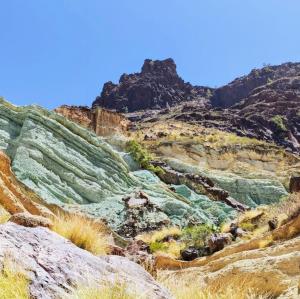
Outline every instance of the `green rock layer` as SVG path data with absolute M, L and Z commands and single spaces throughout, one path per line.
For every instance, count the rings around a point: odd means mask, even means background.
M 70 210 L 80 210 L 98 218 L 105 218 L 114 229 L 119 229 L 124 221 L 126 214 L 126 208 L 122 198 L 136 191 L 144 191 L 149 197 L 150 201 L 158 207 L 160 212 L 154 215 L 149 215 L 140 221 L 158 222 L 168 220 L 175 224 L 186 226 L 190 221 L 203 222 L 217 222 L 233 216 L 234 212 L 231 208 L 223 204 L 216 203 L 200 196 L 182 194 L 183 196 L 171 192 L 156 176 L 146 171 L 131 171 L 123 158 L 124 154 L 116 150 L 101 138 L 59 115 L 36 106 L 17 107 L 1 100 L 0 105 L 0 149 L 4 150 L 10 157 L 12 161 L 12 168 L 18 179 L 37 193 L 45 202 L 62 206 Z

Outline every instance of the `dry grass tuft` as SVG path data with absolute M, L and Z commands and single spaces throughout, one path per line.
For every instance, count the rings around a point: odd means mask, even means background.
M 70 299 L 134 299 L 143 298 L 141 297 L 130 294 L 127 290 L 126 285 L 122 284 L 117 284 L 113 285 L 107 284 L 102 287 L 80 287 L 71 295 Z
M 26 277 L 22 273 L 17 270 L 17 267 L 14 266 L 13 263 L 5 260 L 4 263 L 2 271 L 0 274 L 0 298 L 7 299 L 30 299 L 28 287 L 29 287 L 29 282 Z
M 11 215 L 0 205 L 0 224 L 6 223 L 9 219 Z
M 77 246 L 85 250 L 89 251 L 95 255 L 106 255 L 109 251 L 109 240 L 107 232 L 106 227 L 103 223 L 97 222 L 92 219 L 82 216 L 78 214 L 60 214 L 54 220 L 52 230 L 67 239 L 68 239 Z
M 160 283 L 166 287 L 176 299 L 246 299 L 269 299 L 274 298 L 275 293 L 277 296 L 277 290 L 274 289 L 274 293 L 269 290 L 256 289 L 252 282 L 250 276 L 247 280 L 244 278 L 242 279 L 238 277 L 232 277 L 230 284 L 226 284 L 221 281 L 214 280 L 211 285 L 201 286 L 200 282 L 196 279 L 189 278 L 187 281 L 184 276 L 176 277 L 175 275 L 167 276 L 167 279 L 161 272 L 158 277 Z
M 147 233 L 137 236 L 137 239 L 139 239 L 145 242 L 146 243 L 152 243 L 154 242 L 163 240 L 165 237 L 170 236 L 181 236 L 182 234 L 182 229 L 181 231 L 179 227 L 166 227 L 159 230 L 153 232 Z

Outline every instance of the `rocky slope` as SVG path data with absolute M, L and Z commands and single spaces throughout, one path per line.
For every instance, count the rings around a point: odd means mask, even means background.
M 151 298 L 164 299 L 171 298 L 171 295 L 164 289 L 141 267 L 123 257 L 111 256 L 96 257 L 88 252 L 81 249 L 54 233 L 44 228 L 27 228 L 11 223 L 0 225 L 0 264 L 2 269 L 4 263 L 9 263 L 26 275 L 30 282 L 29 289 L 30 296 L 35 299 L 68 298 L 73 298 L 70 295 L 75 287 L 87 287 L 94 288 L 108 285 L 123 284 L 131 295 L 143 294 L 143 298 Z
M 299 175 L 300 161 L 298 156 L 288 153 L 273 145 L 244 137 L 239 137 L 234 134 L 228 133 L 213 129 L 209 129 L 172 120 L 164 120 L 158 122 L 145 124 L 137 131 L 131 133 L 131 137 L 138 140 L 151 152 L 155 155 L 158 160 L 163 161 L 172 168 L 182 174 L 191 174 L 206 178 L 220 188 L 228 192 L 231 197 L 248 206 L 253 207 L 262 204 L 271 204 L 279 201 L 288 194 L 290 176 Z
M 176 72 L 176 66 L 173 60 L 168 59 L 163 61 L 156 61 L 146 60 L 141 73 L 121 76 L 120 83 L 116 85 L 110 82 L 106 83 L 100 96 L 93 102 L 93 107 L 99 106 L 123 112 L 131 112 L 126 116 L 134 122 L 140 123 L 147 121 L 153 122 L 167 115 L 171 119 L 176 119 L 191 123 L 196 123 L 206 127 L 214 127 L 229 132 L 234 132 L 241 136 L 245 136 L 276 143 L 294 152 L 300 152 L 300 127 L 299 94 L 300 90 L 299 83 L 300 63 L 288 63 L 277 66 L 267 66 L 261 69 L 255 69 L 245 76 L 237 79 L 230 83 L 217 89 L 194 86 L 183 82 Z
M 0 105 L 0 138 L 1 148 L 11 157 L 12 169 L 19 180 L 38 194 L 46 204 L 58 205 L 69 211 L 81 211 L 99 219 L 103 219 L 109 223 L 110 227 L 124 235 L 133 235 L 140 231 L 158 228 L 163 225 L 171 224 L 186 225 L 190 223 L 218 223 L 234 216 L 236 212 L 233 208 L 221 202 L 211 201 L 207 196 L 202 197 L 208 203 L 204 206 L 198 201 L 191 201 L 187 198 L 176 193 L 148 171 L 140 170 L 127 153 L 114 148 L 103 139 L 57 114 L 35 106 L 17 107 L 2 101 Z

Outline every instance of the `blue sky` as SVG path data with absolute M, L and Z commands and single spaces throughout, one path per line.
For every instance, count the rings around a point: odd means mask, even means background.
M 89 105 L 100 92 L 105 81 L 118 81 L 121 74 L 139 71 L 145 58 L 160 59 L 171 57 L 176 61 L 179 73 L 186 81 L 200 85 L 220 86 L 227 83 L 236 77 L 248 73 L 253 67 L 259 67 L 266 63 L 277 64 L 288 61 L 300 61 L 300 0 L 123 0 L 0 0 L 0 95 L 15 104 L 21 105 L 35 103 L 49 108 L 53 108 L 62 104 Z

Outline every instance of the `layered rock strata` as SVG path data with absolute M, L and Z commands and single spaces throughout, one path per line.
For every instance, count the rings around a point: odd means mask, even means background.
M 184 226 L 191 222 L 196 223 L 208 222 L 212 224 L 219 219 L 211 214 L 210 209 L 214 206 L 223 218 L 233 217 L 235 213 L 233 209 L 225 204 L 216 203 L 211 201 L 209 206 L 203 207 L 197 202 L 193 202 L 171 191 L 156 177 L 146 171 L 132 171 L 124 159 L 126 154 L 113 149 L 104 139 L 59 115 L 36 106 L 16 107 L 2 100 L 0 104 L 0 146 L 10 157 L 12 161 L 12 169 L 19 180 L 34 191 L 48 204 L 58 205 L 70 211 L 80 211 L 107 221 L 112 229 L 121 231 L 126 222 L 128 208 L 122 199 L 132 193 L 143 191 L 148 197 L 150 203 L 158 207 L 159 212 L 150 209 L 147 213 L 139 214 L 138 222 L 144 223 L 141 227 L 149 227 L 146 223 L 151 224 L 151 228 L 160 227 L 162 223 L 170 223 Z

